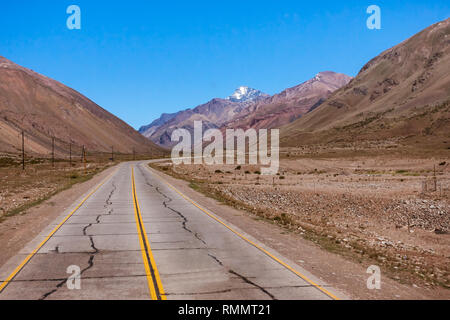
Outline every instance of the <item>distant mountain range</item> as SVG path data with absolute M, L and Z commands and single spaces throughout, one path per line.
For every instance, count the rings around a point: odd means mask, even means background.
M 347 143 L 372 140 L 383 142 L 393 138 L 407 145 L 427 146 L 427 148 L 450 149 L 450 19 L 446 19 L 426 29 L 398 45 L 382 53 L 364 65 L 356 78 L 329 71 L 319 73 L 313 78 L 299 85 L 272 96 L 265 95 L 256 90 L 245 87 L 238 88 L 234 94 L 225 99 L 214 99 L 206 104 L 171 115 L 163 115 L 149 126 L 141 128 L 140 132 L 157 144 L 166 147 L 171 147 L 170 136 L 172 131 L 177 128 L 192 130 L 194 120 L 203 120 L 206 128 L 242 128 L 281 128 L 281 147 L 297 147 L 308 144 Z
M 244 108 L 232 119 L 224 125 L 227 127 L 247 129 L 252 128 L 258 129 L 263 128 L 269 129 L 278 128 L 291 122 L 297 119 L 321 105 L 334 91 L 346 85 L 352 78 L 346 75 L 328 71 L 318 73 L 314 78 L 313 78 L 297 86 L 287 89 L 280 93 L 248 105 Z
M 139 132 L 161 146 L 168 147 L 172 146 L 171 135 L 175 129 L 182 128 L 193 132 L 193 123 L 197 120 L 202 120 L 204 129 L 228 127 L 239 128 L 274 128 L 291 122 L 321 104 L 333 92 L 350 81 L 351 77 L 333 72 L 322 72 L 310 80 L 293 88 L 288 89 L 279 94 L 271 96 L 255 89 L 244 86 L 239 87 L 233 94 L 224 99 L 216 98 L 193 109 L 189 109 L 172 114 L 164 114 L 149 125 L 141 127 Z
M 113 146 L 116 152 L 131 153 L 134 148 L 137 152 L 157 155 L 161 155 L 166 152 L 141 135 L 131 127 L 84 96 L 63 84 L 18 65 L 5 58 L 0 57 L 0 153 L 18 153 L 21 147 L 21 131 L 25 130 L 26 142 L 26 152 L 43 155 L 51 153 L 52 137 L 56 139 L 56 153 L 68 152 L 68 144 L 72 142 L 74 149 L 84 145 L 88 151 L 110 152 Z M 65 142 L 65 149 L 61 146 Z
M 205 130 L 211 128 L 220 128 L 223 124 L 232 119 L 242 111 L 246 106 L 269 97 L 269 95 L 248 87 L 239 87 L 232 95 L 224 99 L 215 98 L 208 102 L 198 106 L 193 109 L 188 109 L 172 114 L 164 114 L 149 125 L 141 127 L 139 132 L 160 146 L 169 147 L 173 145 L 171 141 L 171 135 L 174 130 L 180 128 L 186 129 L 193 133 L 193 127 L 194 121 L 203 120 L 203 125 Z

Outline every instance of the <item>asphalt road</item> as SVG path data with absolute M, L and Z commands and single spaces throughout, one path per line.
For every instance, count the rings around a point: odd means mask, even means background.
M 243 299 L 247 300 L 282 299 L 335 299 L 344 297 L 297 265 L 207 210 L 199 206 L 165 181 L 159 174 L 149 169 L 145 162 L 122 163 L 103 183 L 87 193 L 19 253 L 0 269 L 0 299 L 55 299 L 59 300 L 82 299 Z

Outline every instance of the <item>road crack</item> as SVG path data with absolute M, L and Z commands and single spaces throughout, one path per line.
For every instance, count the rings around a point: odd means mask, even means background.
M 227 268 L 228 273 L 232 274 L 238 277 L 243 281 L 246 283 L 251 285 L 255 287 L 267 295 L 273 300 L 277 300 L 274 295 L 261 286 L 260 286 L 252 281 L 246 277 L 240 274 L 233 270 Z M 208 252 L 208 256 L 209 256 L 222 267 L 225 267 L 222 261 L 215 256 L 209 253 Z
M 173 201 L 173 199 L 161 191 L 159 187 L 154 185 L 149 182 L 147 176 L 144 172 L 140 166 L 139 169 L 144 177 L 146 183 L 149 187 L 153 188 L 161 195 L 166 199 L 162 202 L 165 208 L 170 210 L 179 216 L 183 219 L 182 225 L 184 229 L 192 234 L 199 240 L 206 245 L 206 243 L 198 234 L 187 228 L 186 224 L 188 223 L 188 219 L 180 212 L 174 209 L 167 204 Z M 228 268 L 224 265 L 222 261 L 212 254 L 208 253 L 209 258 L 210 257 L 223 268 L 227 269 L 228 273 L 232 274 L 238 277 L 243 281 L 248 284 L 256 288 L 268 296 L 273 300 L 276 300 L 275 296 L 269 292 L 264 288 L 253 282 L 249 279 L 242 275 Z
M 80 271 L 80 278 L 83 274 L 83 273 L 90 269 L 94 266 L 94 261 L 95 257 L 99 252 L 98 248 L 96 248 L 93 236 L 87 233 L 87 230 L 95 224 L 90 223 L 83 228 L 83 235 L 89 237 L 90 245 L 92 250 L 93 250 L 90 254 L 87 267 Z M 102 216 L 111 215 L 114 210 L 111 199 L 117 189 L 116 185 L 112 179 L 112 189 L 110 193 L 106 199 L 104 207 L 107 212 L 106 214 L 98 214 L 95 220 L 97 225 L 101 223 L 100 220 Z M 66 284 L 69 278 L 65 278 L 60 282 L 56 285 L 56 288 L 44 294 L 39 300 L 44 300 L 56 292 L 63 286 Z M 57 246 L 55 251 L 59 254 L 59 247 Z
M 149 182 L 147 177 L 143 171 L 141 167 L 139 167 L 140 172 L 141 172 L 144 177 L 146 183 L 149 187 L 153 188 L 161 195 L 166 199 L 162 202 L 165 208 L 166 208 L 170 210 L 174 213 L 178 215 L 183 220 L 182 225 L 183 229 L 194 235 L 201 242 L 206 245 L 206 242 L 200 237 L 198 233 L 191 230 L 186 226 L 189 221 L 186 216 L 177 210 L 169 206 L 168 202 L 169 203 L 173 201 L 173 199 L 161 191 L 159 187 L 155 186 Z

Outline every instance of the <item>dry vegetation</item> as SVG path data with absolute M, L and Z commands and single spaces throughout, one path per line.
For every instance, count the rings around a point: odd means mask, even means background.
M 230 205 L 253 213 L 256 219 L 264 219 L 283 226 L 290 232 L 296 232 L 326 249 L 343 255 L 360 262 L 378 264 L 391 277 L 405 283 L 429 287 L 438 286 L 448 288 L 450 284 L 450 161 L 448 157 L 439 157 L 428 159 L 387 154 L 376 156 L 355 156 L 349 151 L 342 153 L 340 149 L 321 151 L 317 146 L 313 148 L 291 149 L 283 154 L 279 176 L 261 176 L 257 166 L 218 166 L 182 165 L 174 167 L 169 163 L 151 165 L 164 172 L 191 182 L 191 187 Z
M 79 161 L 74 161 L 71 167 L 69 162 L 64 160 L 56 160 L 54 167 L 49 159 L 39 158 L 28 159 L 26 163 L 26 168 L 22 171 L 22 164 L 20 158 L 9 156 L 0 156 L 0 222 L 10 216 L 21 214 L 25 214 L 28 209 L 48 199 L 52 196 L 61 191 L 69 188 L 74 184 L 86 181 L 93 177 L 96 174 L 111 166 L 114 162 L 104 161 L 91 161 L 86 163 L 86 167 Z

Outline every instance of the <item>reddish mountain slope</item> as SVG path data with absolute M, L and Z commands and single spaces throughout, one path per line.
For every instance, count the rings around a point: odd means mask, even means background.
M 422 142 L 440 148 L 450 141 L 450 112 L 449 108 L 450 92 L 450 19 L 447 19 L 426 29 L 398 45 L 382 53 L 367 63 L 356 77 L 346 86 L 335 92 L 328 100 L 315 110 L 283 128 L 281 134 L 283 146 L 297 146 L 307 143 L 353 142 L 361 140 L 384 140 L 393 138 L 408 144 L 413 144 Z
M 163 150 L 141 135 L 127 124 L 79 93 L 56 81 L 22 67 L 0 56 L 0 152 L 16 153 L 21 145 L 20 131 L 24 129 L 27 139 L 27 151 L 38 154 L 48 154 L 51 149 L 51 138 L 55 137 L 59 145 L 70 142 L 75 146 L 85 145 L 88 150 L 92 151 L 109 152 L 112 145 L 116 151 L 124 153 L 131 153 L 134 147 L 137 152 L 145 153 L 164 154 Z M 63 152 L 62 148 L 56 152 Z
M 258 102 L 250 105 L 237 114 L 234 119 L 225 125 L 230 128 L 241 128 L 246 129 L 251 127 L 256 129 L 263 128 L 278 128 L 295 120 L 317 107 L 323 102 L 336 90 L 347 84 L 352 79 L 348 75 L 327 71 L 318 74 L 313 78 L 301 84 Z

